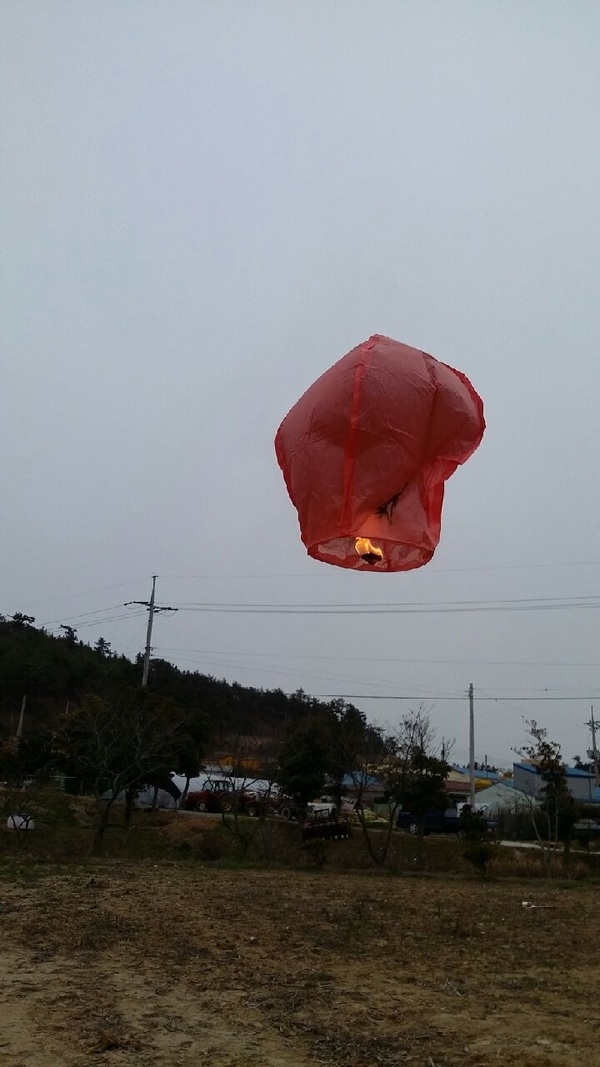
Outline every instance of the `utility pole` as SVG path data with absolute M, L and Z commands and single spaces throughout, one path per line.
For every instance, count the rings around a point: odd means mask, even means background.
M 155 592 L 157 575 L 152 575 L 152 587 L 150 601 L 136 601 L 126 602 L 124 606 L 135 605 L 140 605 L 144 607 L 148 610 L 148 619 L 145 650 L 143 664 L 142 687 L 147 687 L 152 646 L 151 644 L 154 615 L 165 612 L 175 612 L 179 609 L 167 606 L 157 606 L 155 602 Z
M 25 694 L 22 699 L 19 718 L 17 727 L 16 736 L 17 740 L 21 739 L 23 732 L 25 711 L 27 699 Z
M 155 598 L 156 574 L 152 578 L 152 588 L 150 601 L 148 605 L 148 619 L 145 650 L 143 665 L 142 687 L 147 686 L 151 651 L 151 643 L 153 624 L 155 609 Z
M 591 716 L 590 720 L 587 724 L 591 731 L 592 739 L 592 748 L 591 755 L 593 763 L 596 782 L 598 784 L 599 777 L 598 754 L 596 743 L 596 722 L 594 718 L 594 708 L 592 704 L 591 709 Z
M 474 769 L 475 755 L 474 726 L 474 690 L 473 683 L 470 683 L 468 692 L 469 696 L 469 774 L 470 802 L 471 810 L 475 811 L 475 767 Z

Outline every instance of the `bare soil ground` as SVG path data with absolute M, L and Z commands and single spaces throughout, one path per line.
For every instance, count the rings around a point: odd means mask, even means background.
M 571 1067 L 598 1063 L 600 975 L 595 959 L 600 936 L 599 890 L 595 885 L 504 882 L 326 872 L 227 870 L 195 864 L 105 864 L 67 870 L 22 867 L 0 881 L 0 1063 L 5 1067 L 133 1067 L 141 1064 L 162 1067 L 302 1067 L 317 1064 L 333 1067 L 507 1065 L 518 1067 Z M 523 908 L 523 899 L 545 907 Z

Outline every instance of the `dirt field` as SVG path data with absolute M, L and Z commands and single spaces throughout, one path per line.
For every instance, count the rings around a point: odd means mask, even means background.
M 312 1063 L 338 1067 L 415 1064 L 424 1067 L 501 1064 L 522 1067 L 568 1067 L 598 1063 L 600 976 L 595 959 L 600 931 L 598 889 L 588 884 L 563 888 L 539 881 L 528 884 L 307 872 L 231 871 L 199 865 L 102 865 L 69 873 L 25 873 L 0 878 L 0 1063 L 5 1067 L 133 1067 L 140 1064 L 162 1067 L 303 1067 Z M 533 900 L 541 908 L 523 908 L 522 900 Z

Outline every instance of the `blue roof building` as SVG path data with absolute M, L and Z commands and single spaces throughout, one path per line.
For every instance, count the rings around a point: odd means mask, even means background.
M 568 766 L 564 768 L 569 791 L 575 800 L 581 803 L 595 803 L 596 786 L 595 774 Z M 529 796 L 536 798 L 540 796 L 544 787 L 544 783 L 537 766 L 530 763 L 514 763 L 513 768 L 513 780 L 515 788 L 525 793 Z

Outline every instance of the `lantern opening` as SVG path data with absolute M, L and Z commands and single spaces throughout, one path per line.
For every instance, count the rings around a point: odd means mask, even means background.
M 383 552 L 381 548 L 374 546 L 368 538 L 357 538 L 355 544 L 355 550 L 362 560 L 372 566 L 384 559 Z

